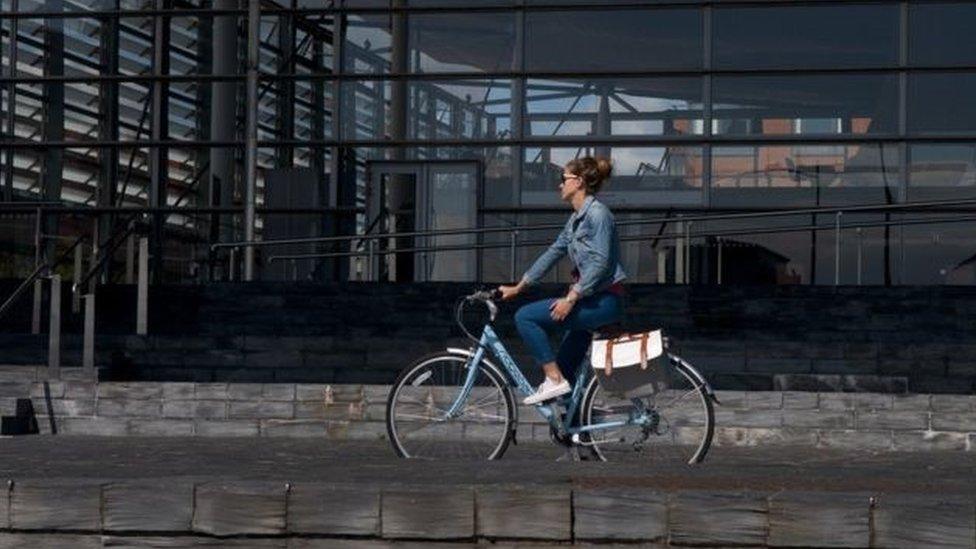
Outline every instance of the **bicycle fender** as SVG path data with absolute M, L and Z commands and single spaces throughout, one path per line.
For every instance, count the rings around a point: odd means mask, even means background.
M 497 376 L 502 380 L 507 382 L 508 378 L 503 373 L 501 369 L 484 356 L 483 355 L 482 360 L 488 367 L 492 369 Z M 469 359 L 476 353 L 469 349 L 447 347 L 446 351 L 451 354 L 468 357 Z M 513 436 L 518 424 L 519 404 L 513 397 L 514 408 L 513 412 L 514 416 L 513 420 Z M 510 386 L 507 390 L 511 391 Z M 506 387 L 508 387 L 506 382 Z
M 721 402 L 717 398 L 713 389 L 709 383 L 700 372 L 686 361 L 675 355 L 668 353 L 669 357 L 673 360 L 685 366 L 688 372 L 699 382 L 705 387 L 706 393 L 709 397 L 712 400 L 717 404 L 721 405 Z

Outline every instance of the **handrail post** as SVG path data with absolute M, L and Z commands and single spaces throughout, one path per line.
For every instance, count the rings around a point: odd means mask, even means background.
M 510 281 L 515 282 L 517 274 L 517 253 L 518 231 L 510 231 Z
M 229 253 L 227 275 L 228 281 L 234 282 L 235 278 L 236 262 L 237 251 L 237 247 L 231 247 Z
M 135 235 L 131 232 L 126 238 L 126 265 L 125 278 L 126 284 L 133 284 L 135 281 L 134 275 L 135 267 Z
M 675 253 L 675 284 L 684 284 L 684 268 L 685 264 L 684 257 L 685 250 L 684 233 L 684 221 L 679 221 L 676 227 L 678 235 L 674 245 Z
M 370 281 L 375 281 L 375 274 L 378 270 L 375 264 L 375 245 L 376 241 L 373 237 L 368 240 L 368 259 L 367 272 L 368 274 L 367 279 Z
M 843 213 L 842 211 L 838 211 L 835 216 L 835 280 L 834 285 L 838 287 L 840 279 L 840 263 L 841 241 L 841 218 Z
M 691 253 L 691 226 L 694 221 L 688 221 L 685 225 L 685 241 L 686 251 L 685 250 L 684 284 L 691 284 L 691 275 L 690 271 L 691 263 L 690 259 Z
M 86 374 L 94 374 L 94 368 L 95 327 L 95 291 L 84 295 L 85 305 L 83 335 L 83 354 L 82 367 Z
M 80 310 L 80 301 L 81 297 L 79 284 L 83 275 L 83 250 L 82 246 L 76 246 L 74 252 L 74 266 L 72 278 L 75 290 L 72 294 L 72 313 L 77 314 Z
M 148 238 L 142 236 L 139 241 L 138 276 L 137 294 L 136 315 L 136 334 L 145 336 L 148 332 L 148 295 L 149 267 L 148 263 L 149 255 Z
M 717 285 L 722 285 L 722 262 L 723 242 L 720 237 L 717 241 Z
M 51 283 L 48 354 L 48 375 L 49 379 L 60 379 L 61 323 L 61 278 L 59 274 L 55 274 L 50 277 Z
M 863 232 L 861 227 L 856 228 L 857 240 L 857 285 L 862 285 L 862 258 L 863 236 Z
M 40 334 L 42 298 L 43 291 L 42 282 L 35 279 L 34 288 L 32 319 L 32 334 L 36 335 Z M 35 269 L 41 265 L 41 249 L 42 211 L 39 207 L 36 211 L 34 243 L 35 247 Z

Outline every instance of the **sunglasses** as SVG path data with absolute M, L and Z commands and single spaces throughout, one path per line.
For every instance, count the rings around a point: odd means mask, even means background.
M 560 184 L 565 183 L 567 180 L 580 178 L 579 177 L 578 175 L 571 175 L 561 174 L 561 179 Z

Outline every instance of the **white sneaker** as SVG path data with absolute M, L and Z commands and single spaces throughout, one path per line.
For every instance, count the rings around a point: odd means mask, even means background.
M 534 394 L 524 399 L 524 404 L 529 405 L 533 405 L 544 401 L 549 400 L 570 392 L 571 388 L 567 380 L 564 379 L 560 382 L 554 382 L 547 377 Z

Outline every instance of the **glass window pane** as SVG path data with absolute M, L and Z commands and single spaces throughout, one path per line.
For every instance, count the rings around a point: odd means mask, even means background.
M 700 78 L 634 78 L 630 79 L 548 80 L 530 79 L 527 84 L 525 136 L 611 136 L 702 134 L 702 87 Z
M 464 80 L 460 81 L 420 81 L 410 83 L 409 116 L 409 137 L 419 139 L 505 139 L 511 137 L 511 80 Z
M 926 73 L 909 75 L 907 106 L 908 126 L 909 131 L 922 132 L 976 132 L 976 104 L 973 100 L 976 95 L 976 73 Z
M 713 81 L 713 133 L 717 135 L 852 134 L 892 133 L 897 131 L 898 79 L 896 75 L 816 75 L 788 76 L 716 76 Z
M 969 3 L 912 3 L 909 8 L 909 61 L 914 65 L 935 65 L 935 66 L 976 64 L 976 35 L 972 26 L 976 20 L 976 5 Z
M 701 11 L 692 9 L 647 9 L 643 10 L 561 11 L 527 12 L 526 17 L 526 71 L 585 71 L 636 70 L 670 68 L 700 68 L 702 63 Z
M 811 216 L 782 216 L 762 219 L 738 219 L 707 221 L 692 229 L 715 233 L 723 233 L 708 239 L 714 248 L 715 271 L 721 268 L 723 285 L 790 285 L 810 283 L 812 259 L 811 248 L 813 239 L 810 231 L 796 231 L 756 234 L 748 234 L 751 230 L 810 226 Z M 721 248 L 721 260 L 719 268 L 718 250 L 719 244 Z
M 644 206 L 659 205 L 694 205 L 702 203 L 702 148 L 680 146 L 676 147 L 616 147 L 612 148 L 560 147 L 526 148 L 524 157 L 522 199 L 522 205 L 555 205 L 561 203 L 557 185 L 564 166 L 572 159 L 585 156 L 609 156 L 613 161 L 613 174 L 609 182 L 600 193 L 601 200 L 610 205 Z
M 976 144 L 918 144 L 910 146 L 910 152 L 908 199 L 912 201 L 941 200 L 976 197 Z
M 443 14 L 414 14 L 409 17 L 409 44 L 412 72 L 499 72 L 517 69 L 513 66 L 515 34 L 515 15 L 510 13 L 505 14 L 483 13 L 474 14 L 464 13 Z
M 972 236 L 976 230 L 976 223 L 969 221 L 958 221 L 949 223 L 934 223 L 907 225 L 901 228 L 900 241 L 904 243 L 903 261 L 901 267 L 900 284 L 937 285 L 976 285 L 976 249 Z M 912 213 L 901 216 L 906 219 L 943 219 L 955 217 L 947 213 L 930 214 Z M 970 218 L 972 214 L 960 214 L 959 219 Z
M 370 74 L 385 73 L 390 71 L 391 51 L 390 16 L 384 15 L 360 14 L 350 14 L 347 18 L 347 22 L 345 40 L 343 44 L 344 71 L 348 73 L 363 73 Z
M 800 207 L 894 202 L 898 195 L 900 163 L 897 146 L 873 144 L 855 145 L 751 146 L 715 147 L 712 154 L 711 206 L 727 207 L 768 206 L 781 207 L 793 206 Z
M 898 58 L 899 13 L 897 4 L 884 5 L 866 4 L 856 5 L 750 7 L 717 7 L 713 14 L 713 59 L 717 68 L 838 67 L 858 67 L 896 65 Z

